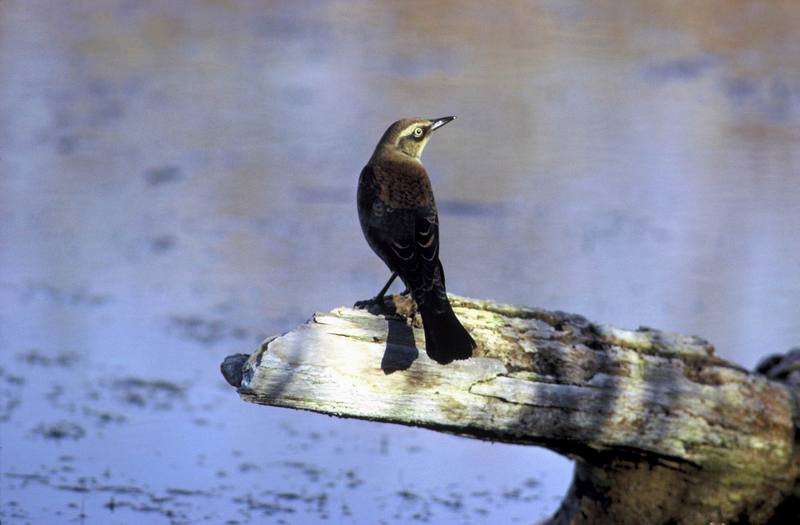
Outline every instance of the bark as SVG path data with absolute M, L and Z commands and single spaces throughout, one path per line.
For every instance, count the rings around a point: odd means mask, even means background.
M 745 370 L 716 356 L 713 347 L 703 339 L 645 328 L 626 330 L 587 321 L 581 316 L 450 296 L 456 313 L 479 344 L 474 358 L 442 366 L 427 358 L 418 317 L 413 317 L 413 302 L 394 295 L 385 305 L 394 312 L 383 316 L 345 307 L 317 314 L 309 322 L 284 335 L 268 339 L 252 356 L 228 357 L 222 371 L 244 399 L 259 404 L 308 410 L 332 415 L 411 425 L 480 439 L 543 446 L 576 459 L 574 482 L 559 511 L 549 520 L 551 524 L 734 523 L 768 523 L 793 512 L 791 503 L 800 465 L 795 443 L 796 385 Z M 792 367 L 776 357 L 771 369 L 783 373 Z

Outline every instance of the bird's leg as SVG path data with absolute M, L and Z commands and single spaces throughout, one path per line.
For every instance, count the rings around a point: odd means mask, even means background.
M 410 289 L 408 285 L 405 280 L 401 277 L 401 280 L 404 286 L 403 291 L 398 294 L 404 297 L 407 297 L 411 294 Z
M 371 310 L 374 309 L 383 310 L 384 297 L 389 288 L 397 277 L 399 275 L 394 271 L 387 282 L 377 295 L 372 299 L 357 301 L 354 305 L 355 308 Z
M 378 302 L 382 302 L 385 295 L 388 290 L 396 278 L 397 278 L 398 274 L 397 272 L 393 272 L 387 282 L 374 299 L 374 300 Z

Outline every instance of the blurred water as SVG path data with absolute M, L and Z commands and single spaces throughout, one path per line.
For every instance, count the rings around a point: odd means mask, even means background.
M 786 350 L 800 341 L 800 247 L 795 239 L 800 223 L 800 4 L 790 1 L 517 2 L 496 8 L 482 2 L 315 2 L 179 1 L 160 4 L 122 0 L 103 3 L 1 2 L 0 11 L 0 516 L 4 523 L 395 523 L 529 523 L 554 511 L 572 473 L 569 462 L 538 448 L 485 444 L 418 430 L 245 405 L 221 379 L 217 365 L 228 353 L 253 351 L 262 337 L 290 329 L 313 313 L 370 296 L 385 281 L 386 271 L 361 238 L 353 203 L 358 173 L 387 125 L 400 116 L 459 115 L 426 149 L 425 160 L 441 207 L 442 255 L 451 292 L 575 312 L 626 327 L 644 325 L 705 336 L 727 358 L 751 368 L 765 354 Z

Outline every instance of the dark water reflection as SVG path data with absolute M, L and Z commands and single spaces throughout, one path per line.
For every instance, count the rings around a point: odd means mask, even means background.
M 795 2 L 519 2 L 500 8 L 477 2 L 333 3 L 171 2 L 161 6 L 122 0 L 115 3 L 70 2 L 57 8 L 33 2 L 0 2 L 0 518 L 11 523 L 129 523 L 528 522 L 553 511 L 571 476 L 568 462 L 542 450 L 485 444 L 414 430 L 255 407 L 239 402 L 217 372 L 224 354 L 252 350 L 265 335 L 287 330 L 320 310 L 368 297 L 384 282 L 387 273 L 362 240 L 353 206 L 357 174 L 385 127 L 397 116 L 455 114 L 460 118 L 430 145 L 425 157 L 441 206 L 443 256 L 452 292 L 571 311 L 623 326 L 647 325 L 706 336 L 724 356 L 750 367 L 766 353 L 784 350 L 800 341 L 800 246 L 800 179 L 800 5 Z

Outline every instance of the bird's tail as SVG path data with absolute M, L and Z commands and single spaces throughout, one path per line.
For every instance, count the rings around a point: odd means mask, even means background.
M 434 301 L 423 303 L 419 308 L 422 317 L 425 336 L 426 351 L 429 357 L 441 364 L 447 364 L 455 360 L 461 360 L 471 357 L 476 344 L 465 328 L 461 325 L 447 299 L 436 304 L 429 304 Z

